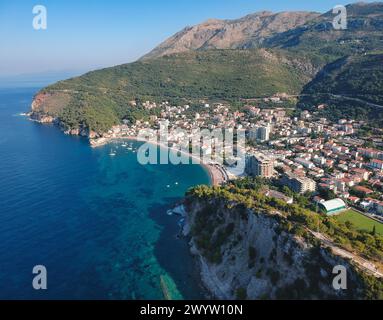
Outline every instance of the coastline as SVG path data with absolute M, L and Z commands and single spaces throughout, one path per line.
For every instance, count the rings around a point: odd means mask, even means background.
M 222 167 L 220 168 L 218 164 L 205 163 L 199 158 L 191 154 L 181 150 L 177 150 L 176 148 L 167 146 L 157 141 L 149 141 L 137 138 L 137 137 L 128 135 L 124 136 L 116 136 L 116 133 L 109 135 L 99 136 L 98 138 L 94 137 L 89 133 L 86 135 L 80 134 L 80 132 L 73 133 L 72 131 L 66 131 L 65 134 L 73 135 L 86 136 L 88 139 L 91 147 L 94 148 L 100 147 L 106 145 L 115 141 L 121 141 L 126 140 L 146 143 L 150 143 L 159 147 L 166 148 L 175 152 L 179 152 L 186 155 L 191 159 L 197 160 L 197 165 L 201 165 L 208 174 L 210 179 L 210 184 L 213 186 L 219 186 L 227 181 L 227 174 L 224 173 Z M 50 116 L 40 116 L 42 115 L 34 116 L 33 111 L 25 114 L 25 116 L 28 116 L 30 120 L 42 124 L 50 124 L 55 123 L 56 119 Z
M 205 163 L 199 158 L 189 153 L 187 153 L 181 150 L 177 150 L 176 148 L 167 146 L 159 142 L 143 140 L 137 138 L 132 136 L 127 136 L 125 137 L 101 138 L 102 139 L 101 143 L 96 142 L 92 142 L 96 140 L 89 140 L 91 141 L 91 146 L 94 148 L 106 145 L 115 141 L 121 141 L 125 140 L 138 142 L 149 143 L 161 148 L 165 148 L 175 152 L 179 152 L 187 156 L 191 159 L 194 159 L 198 161 L 197 165 L 200 165 L 208 173 L 210 180 L 211 186 L 219 186 L 226 181 L 226 180 L 223 174 L 217 167 L 218 165 L 211 164 Z
M 6 297 L 14 299 L 38 299 L 38 292 L 21 290 L 6 279 L 14 273 L 13 267 L 23 263 L 18 257 L 32 253 L 46 255 L 46 263 L 59 272 L 50 279 L 69 286 L 60 286 L 51 292 L 51 299 L 76 299 L 82 297 L 88 299 L 163 299 L 159 286 L 160 276 L 164 276 L 171 295 L 175 300 L 174 285 L 185 299 L 203 299 L 205 293 L 201 288 L 199 275 L 185 240 L 177 240 L 178 218 L 166 216 L 166 209 L 171 207 L 176 199 L 182 199 L 189 185 L 210 184 L 209 178 L 200 166 L 163 166 L 145 169 L 137 161 L 137 155 L 127 148 L 120 146 L 123 141 L 108 145 L 92 152 L 87 137 L 65 135 L 55 123 L 44 125 L 20 116 L 15 116 L 15 111 L 25 100 L 24 93 L 15 97 L 11 95 L 2 101 L 4 118 L 7 125 L 3 127 L 3 153 L 5 161 L 9 159 L 10 170 L 3 171 L 8 187 L 3 192 L 4 199 L 16 199 L 5 203 L 4 220 L 8 214 L 18 222 L 14 225 L 3 224 L 4 248 L 8 247 L 6 238 L 10 235 L 16 239 L 21 233 L 17 228 L 32 216 L 36 218 L 25 231 L 29 238 L 43 229 L 49 239 L 54 239 L 58 233 L 69 240 L 45 245 L 44 239 L 37 239 L 40 247 L 28 242 L 28 246 L 20 246 L 16 240 L 11 243 L 11 251 L 5 250 L 5 259 L 11 262 L 4 267 L 1 277 Z M 12 179 L 12 174 L 22 167 L 26 183 L 40 175 L 42 183 L 35 183 L 27 188 L 20 187 L 20 179 Z M 63 212 L 76 213 L 80 208 L 83 219 L 79 219 L 77 214 L 59 215 L 56 203 L 62 201 Z M 15 212 L 15 204 L 23 202 L 29 195 L 34 206 L 18 206 Z M 109 156 L 110 150 L 119 145 L 115 159 Z M 20 281 L 29 282 L 28 273 L 20 273 Z M 60 256 L 61 251 L 71 262 L 69 268 Z M 133 145 L 133 150 L 137 149 L 142 143 L 125 142 Z M 30 156 L 30 161 L 17 161 L 26 155 Z M 59 155 L 52 166 L 53 154 Z M 93 245 L 101 238 L 102 246 Z M 71 228 L 64 227 L 66 222 L 71 223 Z M 15 144 L 22 146 L 14 152 Z M 168 183 L 173 186 L 169 189 L 164 186 Z M 25 147 L 25 136 L 29 141 Z M 15 188 L 21 192 L 12 192 Z M 51 216 L 58 216 L 52 221 Z M 70 270 L 68 274 L 61 271 Z M 177 180 L 180 186 L 174 185 Z M 8 126 L 16 131 L 8 130 Z

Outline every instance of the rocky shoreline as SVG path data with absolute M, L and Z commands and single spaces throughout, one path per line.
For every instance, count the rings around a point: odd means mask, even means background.
M 129 140 L 143 142 L 147 142 L 152 143 L 159 147 L 167 148 L 178 152 L 179 151 L 171 147 L 162 144 L 158 142 L 149 141 L 141 140 L 134 136 L 120 135 L 117 130 L 113 128 L 107 133 L 100 134 L 90 130 L 86 128 L 68 129 L 63 126 L 58 119 L 52 116 L 32 111 L 26 115 L 33 121 L 43 124 L 52 124 L 56 125 L 67 135 L 80 136 L 89 139 L 89 143 L 92 148 L 100 147 L 108 144 L 114 141 L 125 140 Z M 210 177 L 211 183 L 216 186 L 221 185 L 225 181 L 225 177 L 223 173 L 215 166 L 211 164 L 202 163 L 201 159 L 197 159 L 200 161 L 200 165 L 207 171 Z M 190 153 L 188 156 L 193 157 Z
M 67 135 L 80 136 L 88 138 L 91 144 L 91 141 L 100 139 L 100 135 L 97 133 L 93 131 L 91 131 L 87 128 L 65 128 L 62 124 L 59 119 L 52 116 L 32 111 L 32 112 L 28 113 L 27 115 L 30 119 L 31 120 L 41 124 L 52 124 L 58 126 L 60 130 L 64 132 Z

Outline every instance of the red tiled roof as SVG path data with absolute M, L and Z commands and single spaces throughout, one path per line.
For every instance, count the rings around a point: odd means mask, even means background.
M 355 187 L 355 190 L 368 194 L 373 193 L 373 190 L 367 188 L 362 186 L 359 186 Z

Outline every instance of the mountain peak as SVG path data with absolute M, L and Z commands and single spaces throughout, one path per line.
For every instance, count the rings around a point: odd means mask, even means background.
M 350 4 L 346 6 L 347 9 L 349 14 L 355 15 L 360 14 L 358 15 L 375 14 L 379 14 L 383 13 L 383 2 L 374 2 L 370 3 L 364 2 L 355 2 L 357 3 Z
M 209 18 L 211 19 L 208 19 L 201 24 L 202 25 L 215 24 L 219 24 L 225 22 L 222 20 L 213 18 Z
M 145 59 L 155 58 L 171 54 L 185 52 L 192 50 L 215 49 L 238 49 L 258 47 L 263 42 L 265 38 L 277 33 L 284 32 L 290 29 L 295 28 L 319 16 L 319 13 L 309 12 L 288 12 L 274 13 L 270 11 L 261 11 L 243 17 L 239 19 L 229 20 L 209 19 L 202 23 L 191 27 L 185 28 L 168 39 L 142 58 Z

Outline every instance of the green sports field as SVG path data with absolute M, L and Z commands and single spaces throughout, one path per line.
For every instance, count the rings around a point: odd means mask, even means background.
M 372 231 L 375 224 L 376 228 L 376 232 L 381 235 L 383 235 L 383 224 L 373 220 L 351 209 L 350 209 L 336 216 L 336 220 L 344 222 L 349 221 L 354 224 L 357 228 L 361 230 Z

